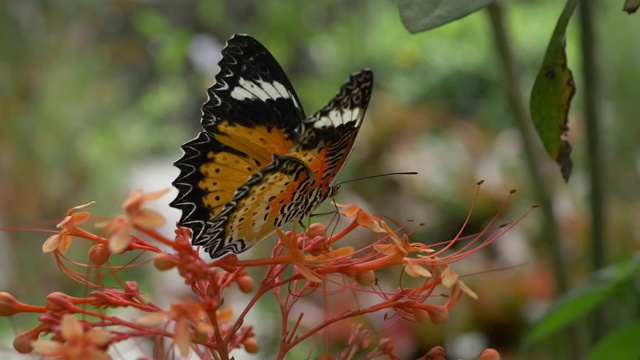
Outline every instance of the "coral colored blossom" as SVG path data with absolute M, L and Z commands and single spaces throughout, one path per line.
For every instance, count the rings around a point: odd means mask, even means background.
M 106 360 L 111 358 L 104 350 L 111 337 L 111 332 L 104 330 L 98 330 L 92 329 L 85 331 L 80 321 L 70 314 L 65 314 L 60 321 L 60 333 L 63 341 L 41 340 L 32 341 L 31 345 L 35 351 L 46 358 L 53 358 L 57 360 L 75 360 L 79 359 L 94 360 Z

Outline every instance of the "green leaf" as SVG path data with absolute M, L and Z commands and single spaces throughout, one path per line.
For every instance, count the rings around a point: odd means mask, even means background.
M 626 327 L 612 331 L 600 341 L 596 345 L 587 355 L 584 359 L 588 360 L 608 359 L 625 360 L 636 360 L 640 358 L 640 347 L 638 343 L 640 339 L 640 322 L 635 323 Z
M 578 2 L 577 0 L 569 0 L 556 25 L 541 66 L 533 86 L 530 103 L 531 116 L 539 136 L 550 156 L 560 164 L 562 176 L 567 182 L 572 170 L 572 161 L 570 157 L 571 147 L 566 137 L 568 131 L 567 118 L 571 101 L 575 92 L 575 87 L 572 74 L 567 65 L 567 59 L 565 49 L 565 33 L 568 22 Z
M 546 314 L 530 329 L 521 346 L 521 358 L 525 358 L 524 354 L 532 344 L 552 335 L 582 317 L 601 304 L 610 296 L 621 289 L 629 289 L 629 283 L 640 276 L 640 254 L 635 254 L 630 260 L 615 264 L 599 270 L 591 276 L 592 283 L 569 293 L 556 300 Z M 618 357 L 601 357 L 616 359 Z
M 535 325 L 530 330 L 523 342 L 523 348 L 525 349 L 533 343 L 550 336 L 578 319 L 584 316 L 603 302 L 605 298 L 615 290 L 615 286 L 608 284 L 599 284 L 597 285 L 591 285 L 572 292 L 559 299 Z
M 484 7 L 494 0 L 398 0 L 398 7 L 401 19 L 405 27 L 412 33 L 417 33 L 443 25 L 468 15 Z

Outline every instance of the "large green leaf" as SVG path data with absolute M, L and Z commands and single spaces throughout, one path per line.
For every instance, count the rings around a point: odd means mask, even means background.
M 533 86 L 530 103 L 531 116 L 539 136 L 549 154 L 560 166 L 563 177 L 567 182 L 572 169 L 572 161 L 570 157 L 571 147 L 566 138 L 568 130 L 567 119 L 570 104 L 575 91 L 575 87 L 572 74 L 567 65 L 567 59 L 565 49 L 565 33 L 568 22 L 578 2 L 577 0 L 569 0 L 556 25 L 541 66 Z
M 412 33 L 416 33 L 437 27 L 468 15 L 486 6 L 494 0 L 398 0 L 398 6 L 401 19 L 405 27 Z
M 598 343 L 588 354 L 585 358 L 587 360 L 611 359 L 622 360 L 635 360 L 640 359 L 640 347 L 639 343 L 640 339 L 640 322 L 637 322 L 629 326 L 612 331 L 600 341 Z
M 558 299 L 541 319 L 532 327 L 522 343 L 521 351 L 524 353 L 534 343 L 550 336 L 581 318 L 601 304 L 610 296 L 621 289 L 629 289 L 629 284 L 640 276 L 640 255 L 636 255 L 628 261 L 603 268 L 592 275 L 592 283 L 569 293 Z M 620 334 L 620 339 L 614 339 L 610 341 L 624 341 L 624 334 Z M 606 358 L 618 359 L 615 356 Z
M 548 311 L 531 329 L 525 338 L 523 344 L 525 349 L 532 344 L 550 336 L 582 317 L 598 306 L 614 291 L 615 287 L 610 285 L 592 285 L 572 292 L 557 301 Z

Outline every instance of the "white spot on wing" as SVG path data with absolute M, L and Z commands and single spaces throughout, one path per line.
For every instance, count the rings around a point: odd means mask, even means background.
M 321 117 L 321 118 L 314 122 L 314 128 L 319 129 L 327 128 L 331 126 L 332 125 L 331 120 L 327 117 Z
M 278 91 L 274 85 L 279 83 L 274 81 L 273 83 L 259 81 L 262 88 L 271 98 L 276 99 L 282 97 L 282 98 L 286 98 L 289 96 L 286 93 L 283 95 Z
M 334 127 L 337 127 L 343 123 L 342 112 L 342 110 L 341 110 L 334 109 L 329 112 L 328 116 L 330 119 Z
M 343 119 L 347 119 L 348 120 L 344 121 L 345 123 L 350 122 L 354 120 L 354 118 L 350 109 L 346 109 L 343 113 Z
M 259 99 L 263 101 L 265 101 L 270 98 L 271 98 L 267 92 L 263 90 L 264 89 L 260 86 L 263 84 L 259 83 L 257 84 L 253 82 L 247 81 L 243 79 L 240 79 L 240 86 L 244 87 L 248 91 L 253 94 Z
M 352 121 L 354 120 L 358 120 L 356 124 L 358 126 L 362 119 L 360 116 L 360 113 L 362 109 L 358 107 L 358 108 L 353 109 L 352 114 L 352 118 L 351 116 Z
M 331 127 L 337 127 L 343 124 L 349 123 L 354 121 L 357 123 L 354 125 L 358 126 L 361 121 L 362 120 L 360 116 L 362 108 L 355 108 L 353 109 L 333 109 L 326 115 L 318 119 L 314 123 L 314 128 L 321 129 Z
M 257 97 L 245 89 L 241 87 L 237 87 L 235 88 L 234 88 L 230 95 L 233 98 L 241 101 L 247 99 L 254 99 Z
M 288 90 L 280 83 L 275 81 L 271 82 L 266 82 L 262 80 L 252 81 L 244 79 L 239 79 L 239 85 L 232 90 L 231 95 L 234 99 L 241 101 L 247 99 L 258 99 L 262 101 L 265 101 L 269 99 L 274 99 L 282 98 L 286 99 L 293 98 Z M 298 105 L 294 98 L 295 105 L 298 107 Z
M 291 94 L 289 92 L 283 84 L 274 81 L 273 84 L 273 85 L 275 89 L 280 95 L 280 97 L 287 98 L 292 98 Z

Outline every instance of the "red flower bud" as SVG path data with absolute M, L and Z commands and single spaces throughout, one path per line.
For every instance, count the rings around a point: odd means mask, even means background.
M 17 335 L 14 339 L 13 344 L 14 349 L 18 352 L 22 354 L 27 354 L 32 352 L 33 348 L 31 345 L 32 341 L 37 340 L 40 331 L 34 332 L 33 330 L 29 330 L 21 333 Z
M 244 293 L 250 293 L 253 291 L 254 287 L 254 280 L 249 276 L 243 276 L 239 278 L 238 278 L 237 282 L 240 290 Z
M 158 270 L 165 271 L 170 269 L 176 266 L 176 262 L 174 256 L 164 253 L 158 253 L 154 258 L 154 265 Z
M 89 258 L 92 263 L 96 265 L 101 265 L 105 264 L 108 260 L 111 254 L 110 250 L 109 250 L 108 246 L 101 244 L 93 245 L 89 251 Z
M 47 296 L 46 301 L 46 305 L 47 310 L 54 311 L 61 311 L 66 310 L 74 304 L 70 300 L 68 295 L 60 292 L 53 292 Z
M 242 343 L 245 349 L 246 352 L 250 354 L 254 354 L 258 352 L 259 350 L 259 344 L 255 338 L 251 337 L 244 340 Z
M 21 303 L 15 299 L 12 295 L 6 292 L 0 292 L 0 316 L 11 316 L 17 313 L 22 312 L 18 308 Z

